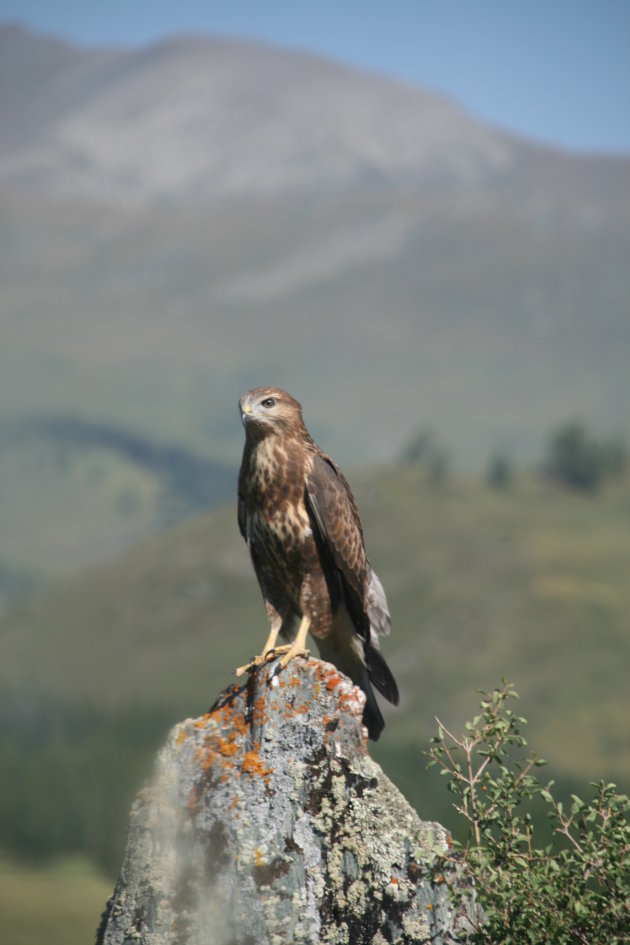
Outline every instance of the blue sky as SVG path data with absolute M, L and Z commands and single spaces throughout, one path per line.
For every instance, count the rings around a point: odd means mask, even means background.
M 630 0 L 414 0 L 319 0 L 312 2 L 266 0 L 109 0 L 100 4 L 81 0 L 0 0 L 0 21 L 14 21 L 83 44 L 142 45 L 180 32 L 238 36 L 303 50 L 442 91 L 487 122 L 525 136 L 574 150 L 630 152 Z

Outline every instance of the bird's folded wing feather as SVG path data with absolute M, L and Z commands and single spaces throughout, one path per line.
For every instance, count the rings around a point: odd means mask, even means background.
M 237 514 L 239 530 L 243 538 L 246 538 L 246 516 L 245 503 L 243 498 L 239 491 L 238 499 Z
M 378 635 L 389 635 L 391 628 L 391 620 L 387 600 L 384 589 L 380 580 L 368 561 L 368 576 L 366 600 L 366 609 L 371 629 L 371 641 L 378 649 Z
M 348 586 L 363 606 L 366 587 L 367 565 L 363 542 L 363 535 L 357 506 L 347 481 L 336 465 L 324 454 L 315 454 L 311 468 L 306 477 L 306 499 L 320 535 L 336 567 L 340 571 Z

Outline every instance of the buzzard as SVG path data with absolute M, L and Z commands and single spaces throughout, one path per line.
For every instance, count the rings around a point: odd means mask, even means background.
M 390 618 L 383 586 L 367 559 L 357 503 L 340 468 L 317 446 L 304 425 L 300 404 L 285 391 L 270 387 L 259 387 L 242 395 L 239 406 L 246 434 L 238 485 L 238 521 L 241 534 L 247 542 L 269 619 L 270 632 L 261 654 L 236 671 L 239 675 L 281 654 L 279 670 L 297 655 L 308 655 L 305 645 L 308 631 L 316 641 L 321 658 L 332 663 L 361 687 L 366 696 L 364 719 L 370 738 L 376 740 L 385 726 L 371 684 L 392 704 L 398 705 L 398 687 L 379 649 L 379 636 L 390 632 Z M 289 642 L 276 647 L 277 636 Z

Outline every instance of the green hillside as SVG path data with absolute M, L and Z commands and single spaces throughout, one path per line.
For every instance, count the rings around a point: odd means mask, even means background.
M 232 466 L 218 463 L 179 446 L 155 440 L 119 426 L 88 421 L 75 416 L 42 416 L 0 425 L 0 609 L 48 583 L 113 556 L 151 534 L 199 510 L 233 496 L 236 472 Z
M 387 730 L 373 752 L 424 816 L 448 817 L 448 804 L 428 782 L 421 753 L 434 729 L 433 714 L 457 728 L 475 710 L 477 687 L 492 687 L 503 676 L 514 682 L 522 697 L 532 747 L 553 761 L 552 775 L 572 784 L 602 777 L 630 781 L 630 754 L 627 741 L 630 590 L 630 482 L 626 479 L 589 498 L 521 475 L 510 490 L 497 491 L 476 480 L 450 479 L 432 485 L 418 468 L 408 466 L 352 477 L 362 510 L 370 557 L 387 589 L 393 617 L 393 633 L 383 646 L 401 688 L 401 708 L 385 707 Z M 115 872 L 124 841 L 127 810 L 132 794 L 150 770 L 152 754 L 170 725 L 182 717 L 202 712 L 232 679 L 231 670 L 259 649 L 266 635 L 266 617 L 231 505 L 162 534 L 109 565 L 85 573 L 3 620 L 0 630 L 0 748 L 5 776 L 0 792 L 0 831 L 10 848 L 35 853 L 85 851 Z
M 487 191 L 474 200 L 439 198 L 402 189 L 380 193 L 341 195 L 334 202 L 269 204 L 204 210 L 107 209 L 51 205 L 0 195 L 4 334 L 0 357 L 0 417 L 58 414 L 121 426 L 222 460 L 235 461 L 242 443 L 234 411 L 239 393 L 263 381 L 286 387 L 302 400 L 314 432 L 341 461 L 387 461 L 420 424 L 432 422 L 443 432 L 463 466 L 482 468 L 492 448 L 507 448 L 531 460 L 547 427 L 569 414 L 583 414 L 588 422 L 628 428 L 623 405 L 629 391 L 625 357 L 630 336 L 627 315 L 629 233 L 623 192 L 617 209 L 585 203 L 584 212 L 542 200 L 536 212 L 522 203 L 522 194 Z M 380 396 L 370 402 L 369 427 L 361 412 L 376 378 Z
M 93 868 L 92 864 L 80 858 L 64 859 L 46 866 L 29 867 L 0 858 L 0 915 L 2 919 L 3 941 L 12 945 L 84 945 L 93 941 L 99 915 L 111 892 L 111 882 Z
M 533 462 L 549 427 L 574 414 L 599 429 L 628 435 L 630 321 L 627 317 L 629 238 L 626 207 L 564 208 L 541 199 L 539 210 L 527 209 L 516 194 L 490 190 L 474 200 L 437 198 L 403 189 L 342 195 L 333 201 L 192 209 L 107 209 L 51 204 L 0 194 L 0 255 L 2 338 L 0 349 L 0 595 L 35 581 L 67 574 L 164 527 L 165 470 L 158 451 L 169 447 L 193 462 L 236 467 L 243 443 L 235 406 L 241 392 L 261 382 L 284 386 L 303 403 L 306 421 L 315 438 L 345 466 L 391 462 L 416 431 L 430 424 L 441 433 L 458 470 L 482 470 L 495 449 L 520 462 Z M 158 467 L 136 462 L 124 445 L 134 438 L 148 446 Z M 14 442 L 5 431 L 18 425 L 47 435 Z M 176 489 L 173 522 L 194 494 Z

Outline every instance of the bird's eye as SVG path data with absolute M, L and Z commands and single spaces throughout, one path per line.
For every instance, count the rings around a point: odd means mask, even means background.
M 261 405 L 266 408 L 272 408 L 275 404 L 275 399 L 272 397 L 268 397 L 261 402 Z

